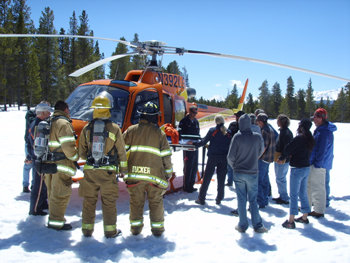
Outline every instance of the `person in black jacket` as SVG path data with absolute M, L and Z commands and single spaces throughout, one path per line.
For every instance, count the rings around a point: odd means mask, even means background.
M 307 190 L 308 180 L 310 168 L 310 156 L 315 143 L 315 141 L 310 131 L 312 124 L 311 120 L 305 118 L 300 121 L 297 131 L 297 136 L 289 143 L 285 149 L 285 156 L 290 156 L 290 164 L 291 168 L 290 177 L 290 214 L 289 219 L 282 224 L 283 227 L 291 229 L 295 229 L 295 222 L 307 224 L 309 223 L 307 216 L 311 212 Z M 298 197 L 299 197 L 301 205 L 300 211 L 304 214 L 295 220 L 295 217 L 298 213 Z M 282 163 L 282 159 L 277 162 Z
M 293 138 L 293 135 L 289 128 L 290 122 L 289 118 L 284 114 L 280 114 L 277 118 L 277 123 L 280 132 L 276 144 L 276 148 L 274 162 L 275 173 L 279 196 L 278 198 L 271 198 L 278 204 L 289 204 L 289 196 L 287 190 L 287 183 L 286 176 L 288 172 L 289 166 L 289 156 L 285 156 L 285 148 L 289 142 L 290 143 Z M 277 163 L 278 157 L 281 160 L 285 160 L 283 164 Z
M 186 192 L 191 193 L 198 190 L 194 186 L 197 172 L 198 170 L 198 150 L 192 151 L 187 151 L 183 150 L 184 166 L 184 175 L 183 190 Z M 189 114 L 182 119 L 179 124 L 179 133 L 182 139 L 187 138 L 193 139 L 194 138 L 200 138 L 200 134 L 199 121 L 195 118 L 198 110 L 196 105 L 192 105 L 189 109 Z
M 227 155 L 231 139 L 231 135 L 227 133 L 224 124 L 224 119 L 221 115 L 217 115 L 215 118 L 216 127 L 209 129 L 208 133 L 201 142 L 194 144 L 199 147 L 203 146 L 207 143 L 210 142 L 208 150 L 208 158 L 204 176 L 202 185 L 200 189 L 199 195 L 196 203 L 204 205 L 207 191 L 212 177 L 216 167 L 217 171 L 217 182 L 218 180 L 217 191 L 216 204 L 220 204 L 224 197 L 225 178 L 227 171 Z

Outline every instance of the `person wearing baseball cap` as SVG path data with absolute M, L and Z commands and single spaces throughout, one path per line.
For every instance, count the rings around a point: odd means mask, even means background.
M 316 126 L 316 128 L 313 135 L 315 140 L 315 146 L 311 154 L 310 161 L 311 166 L 308 181 L 308 197 L 310 205 L 313 205 L 314 210 L 308 215 L 319 218 L 324 216 L 327 204 L 327 196 L 329 196 L 329 172 L 332 169 L 334 141 L 334 137 L 333 132 L 337 130 L 337 127 L 332 123 L 328 121 L 328 112 L 323 108 L 319 108 L 314 112 L 313 121 Z M 328 198 L 328 206 L 329 204 L 329 197 Z

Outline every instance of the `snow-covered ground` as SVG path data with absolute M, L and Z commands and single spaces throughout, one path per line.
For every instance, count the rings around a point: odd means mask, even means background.
M 72 223 L 73 231 L 61 232 L 45 228 L 47 217 L 28 216 L 29 204 L 29 194 L 22 193 L 22 169 L 24 157 L 24 120 L 25 112 L 10 108 L 10 112 L 0 112 L 1 127 L 0 132 L 0 174 L 1 178 L 0 191 L 0 262 L 153 262 L 307 262 L 350 262 L 350 175 L 349 170 L 350 124 L 336 123 L 338 130 L 335 134 L 335 153 L 334 168 L 331 172 L 331 207 L 327 209 L 325 218 L 319 219 L 310 218 L 310 225 L 298 225 L 295 230 L 284 229 L 281 225 L 288 216 L 289 212 L 288 206 L 283 206 L 271 203 L 268 207 L 260 211 L 265 225 L 270 231 L 265 234 L 256 234 L 251 227 L 243 235 L 234 230 L 239 218 L 230 215 L 230 210 L 237 206 L 236 195 L 233 187 L 226 187 L 225 199 L 220 206 L 215 204 L 216 188 L 216 180 L 211 182 L 205 206 L 199 206 L 194 202 L 198 193 L 187 194 L 182 191 L 164 196 L 166 233 L 159 239 L 151 235 L 147 210 L 145 214 L 145 228 L 140 236 L 132 236 L 129 231 L 129 197 L 123 183 L 120 183 L 120 196 L 117 203 L 118 215 L 118 227 L 123 231 L 123 235 L 115 239 L 104 239 L 101 206 L 98 205 L 95 230 L 92 238 L 84 238 L 81 233 L 81 217 L 82 199 L 77 195 L 78 184 L 73 184 L 73 193 L 66 214 L 67 221 Z M 176 152 L 173 156 L 173 164 L 178 175 L 182 175 L 182 152 Z M 273 196 L 278 196 L 272 164 L 270 174 Z M 295 132 L 298 121 L 292 121 L 291 130 Z M 276 126 L 275 120 L 271 120 L 272 125 Z M 203 130 L 203 135 L 207 132 Z

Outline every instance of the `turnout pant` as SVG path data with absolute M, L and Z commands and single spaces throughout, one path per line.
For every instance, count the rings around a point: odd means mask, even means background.
M 314 206 L 314 211 L 321 214 L 324 214 L 326 209 L 326 190 L 325 185 L 326 169 L 324 168 L 317 168 L 312 165 L 310 168 L 310 172 L 308 180 L 308 195 L 309 203 L 310 207 Z
M 49 203 L 49 214 L 48 225 L 58 229 L 62 228 L 66 220 L 65 221 L 64 215 L 69 202 L 72 191 L 71 187 L 72 181 L 71 177 L 68 175 L 60 172 L 53 174 L 45 174 L 45 181 L 47 188 L 48 197 Z
M 80 180 L 79 195 L 84 198 L 83 202 L 82 219 L 82 229 L 83 233 L 88 234 L 92 234 L 94 229 L 96 205 L 98 200 L 98 194 L 100 191 L 101 198 L 103 217 L 104 226 L 104 230 L 105 234 L 109 232 L 116 232 L 117 212 L 116 203 L 118 196 L 118 183 L 115 171 L 113 172 L 104 170 L 92 169 L 90 170 L 84 170 L 84 179 Z
M 165 194 L 166 190 L 158 187 L 149 182 L 141 181 L 135 184 L 128 184 L 127 187 L 130 197 L 130 216 L 131 232 L 136 234 L 142 231 L 143 225 L 143 214 L 144 206 L 146 198 L 148 199 L 150 214 L 151 228 L 152 232 L 164 232 L 164 216 L 163 195 Z

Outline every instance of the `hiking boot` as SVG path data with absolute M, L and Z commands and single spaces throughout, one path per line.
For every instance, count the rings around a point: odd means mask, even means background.
M 236 227 L 235 225 L 235 230 L 236 230 L 241 233 L 245 233 L 246 230 L 242 229 L 238 224 Z
M 221 201 L 220 200 L 216 200 L 216 204 L 219 205 L 221 204 Z
M 38 216 L 46 216 L 48 213 L 41 210 L 40 211 L 34 212 L 29 212 L 29 215 Z
M 72 225 L 68 223 L 66 224 L 65 224 L 60 228 L 54 227 L 56 226 L 48 225 L 47 228 L 53 229 L 59 231 L 65 231 L 72 230 Z
M 122 233 L 120 229 L 116 229 L 115 231 L 111 231 L 105 232 L 105 237 L 108 238 L 115 238 L 120 235 L 122 234 L 120 233 Z
M 231 186 L 233 186 L 232 182 L 230 185 L 230 183 L 226 183 L 225 186 L 233 187 Z
M 312 217 L 319 218 L 324 217 L 324 214 L 315 212 L 316 211 L 313 211 L 307 214 L 310 216 L 314 216 Z
M 152 233 L 155 237 L 160 237 L 164 231 L 165 230 L 157 229 L 151 229 Z
M 198 199 L 194 201 L 196 202 L 195 203 L 199 204 L 200 205 L 205 205 L 205 201 L 203 201 L 199 199 Z
M 264 233 L 268 232 L 268 229 L 263 226 L 260 227 L 256 229 L 253 230 L 257 233 Z
M 132 227 L 130 230 L 133 235 L 139 235 L 141 233 L 142 229 L 142 227 Z
M 290 229 L 295 229 L 295 222 L 292 222 L 292 223 L 287 220 L 281 225 L 285 228 Z
M 279 197 L 277 198 L 273 198 L 272 201 L 273 199 L 276 203 L 277 204 L 289 204 L 289 201 L 286 201 L 282 199 Z
M 305 224 L 309 224 L 309 222 L 308 218 L 304 219 L 303 218 L 302 216 L 294 220 L 296 222 Z
M 84 237 L 91 237 L 93 232 L 93 230 L 84 229 L 82 230 Z
M 23 193 L 30 193 L 31 191 L 30 192 L 28 185 L 27 187 L 23 187 Z
M 230 211 L 231 214 L 235 216 L 239 216 L 238 209 L 233 209 L 235 210 Z

